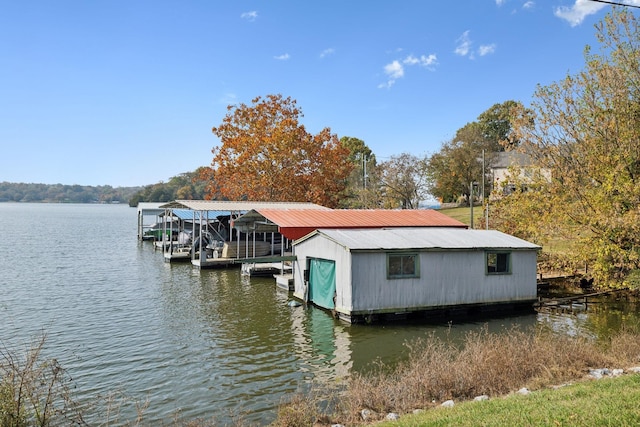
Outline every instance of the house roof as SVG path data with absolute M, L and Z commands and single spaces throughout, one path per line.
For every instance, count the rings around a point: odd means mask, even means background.
M 348 229 L 319 229 L 299 240 L 293 244 L 298 245 L 317 236 L 325 237 L 352 251 L 441 249 L 456 250 L 484 249 L 507 250 L 537 250 L 542 247 L 524 240 L 496 230 L 484 230 L 453 228 L 421 228 Z
M 246 212 L 252 209 L 264 208 L 277 209 L 309 209 L 330 210 L 330 208 L 311 203 L 297 202 L 273 202 L 251 201 L 225 201 L 203 200 L 176 200 L 162 205 L 159 207 L 170 209 L 186 209 L 206 211 L 221 211 L 232 212 L 242 211 Z
M 355 209 L 333 210 L 307 210 L 289 209 L 279 210 L 260 208 L 249 212 L 234 221 L 234 227 L 247 230 L 266 231 L 278 231 L 289 239 L 298 239 L 320 228 L 342 229 L 353 228 L 416 227 L 447 227 L 468 228 L 465 224 L 435 210 L 430 209 L 424 210 L 361 210 Z

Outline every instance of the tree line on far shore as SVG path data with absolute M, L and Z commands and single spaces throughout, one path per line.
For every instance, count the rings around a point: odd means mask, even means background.
M 100 186 L 68 185 L 58 184 L 24 183 L 0 182 L 0 202 L 34 202 L 57 203 L 127 203 L 136 192 L 140 191 L 141 187 L 113 187 L 108 185 Z

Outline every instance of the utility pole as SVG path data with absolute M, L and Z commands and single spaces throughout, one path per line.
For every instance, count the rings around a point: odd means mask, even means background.
M 470 214 L 470 228 L 472 229 L 474 228 L 474 224 L 473 205 L 473 181 L 471 181 L 469 185 L 469 190 L 470 194 L 469 194 Z
M 368 208 L 368 204 L 367 185 L 367 155 L 363 153 L 363 184 L 364 204 L 364 208 Z
M 364 190 L 368 189 L 367 188 L 367 156 L 365 155 L 363 155 L 363 176 Z
M 485 182 L 486 178 L 485 167 L 485 151 L 483 148 L 482 153 L 482 199 L 485 216 L 485 230 L 489 228 L 488 218 L 489 212 L 489 208 L 488 201 L 486 201 Z

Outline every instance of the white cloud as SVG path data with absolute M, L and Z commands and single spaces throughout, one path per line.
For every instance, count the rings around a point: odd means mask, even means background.
M 397 60 L 395 60 L 388 64 L 384 66 L 384 72 L 388 77 L 387 82 L 382 84 L 378 85 L 378 88 L 390 88 L 395 82 L 398 78 L 402 78 L 404 75 L 404 68 L 402 64 Z
M 504 4 L 505 2 L 506 4 L 506 0 L 496 0 L 496 5 L 500 6 Z
M 591 0 L 576 0 L 572 7 L 562 6 L 558 7 L 554 12 L 555 16 L 565 20 L 573 27 L 580 25 L 587 16 L 592 15 L 604 8 L 611 5 Z M 640 0 L 619 0 L 617 3 L 640 6 Z
M 286 60 L 290 59 L 290 55 L 287 53 L 284 54 L 276 56 L 274 56 L 274 59 L 281 60 Z
M 480 56 L 483 56 L 494 53 L 496 48 L 496 44 L 490 44 L 480 45 L 476 52 L 472 48 L 473 42 L 469 36 L 470 31 L 466 30 L 456 41 L 457 45 L 454 51 L 456 55 L 467 57 L 472 60 L 475 59 L 476 54 Z
M 421 55 L 419 58 L 413 55 L 409 55 L 402 60 L 395 60 L 384 66 L 384 72 L 388 77 L 388 82 L 378 85 L 378 88 L 389 88 L 394 85 L 397 80 L 405 76 L 405 66 L 411 66 L 418 65 L 434 71 L 434 66 L 438 64 L 436 54 L 431 54 L 429 55 Z
M 246 20 L 252 22 L 256 20 L 258 16 L 258 12 L 256 11 L 248 11 L 250 12 L 245 12 L 241 14 L 241 18 Z
M 384 67 L 384 71 L 390 78 L 395 80 L 404 76 L 404 68 L 402 64 L 397 60 L 394 60 L 392 63 L 388 64 Z
M 412 55 L 407 56 L 403 61 L 403 64 L 410 65 L 419 65 L 433 70 L 433 66 L 438 64 L 436 54 L 431 54 L 427 56 L 423 55 L 422 54 L 419 58 Z
M 479 49 L 478 48 L 478 53 L 480 56 L 484 56 L 495 52 L 496 46 L 495 44 L 492 44 L 488 45 L 481 45 Z
M 569 22 L 572 27 L 574 27 L 582 23 L 586 16 L 594 14 L 608 5 L 590 0 L 575 0 L 573 7 L 561 6 L 555 9 L 554 15 Z
M 457 45 L 454 51 L 457 55 L 463 56 L 467 56 L 469 54 L 472 43 L 469 37 L 469 30 L 466 30 L 456 41 Z
M 535 6 L 535 2 L 533 1 L 527 1 L 523 4 L 522 8 L 525 9 L 530 9 L 534 7 Z
M 324 50 L 319 54 L 320 58 L 323 58 L 334 53 L 335 53 L 335 49 L 331 48 L 329 48 Z

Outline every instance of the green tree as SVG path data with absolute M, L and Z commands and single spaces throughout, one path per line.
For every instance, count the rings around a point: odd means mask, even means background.
M 483 126 L 478 122 L 471 122 L 458 130 L 453 140 L 444 143 L 440 151 L 432 155 L 428 161 L 427 169 L 429 181 L 429 192 L 443 202 L 451 202 L 456 201 L 461 197 L 468 202 L 472 191 L 475 191 L 474 198 L 478 198 L 480 189 L 482 188 L 483 170 L 482 156 L 484 151 L 486 159 L 490 163 L 491 155 L 499 146 L 497 141 L 486 139 L 483 130 Z M 476 187 L 471 183 L 476 183 Z
M 389 161 L 384 162 L 380 165 L 381 175 L 381 185 L 383 193 L 383 207 L 387 208 L 418 209 L 421 201 L 425 200 L 428 196 L 427 173 L 427 157 L 420 157 L 407 153 L 403 153 L 396 156 L 392 156 Z
M 379 202 L 379 184 L 377 180 L 377 163 L 375 155 L 369 147 L 360 139 L 347 136 L 340 138 L 341 145 L 349 150 L 348 160 L 353 164 L 353 169 L 347 180 L 347 185 L 344 198 L 341 202 L 341 207 L 346 208 L 366 208 L 377 207 Z
M 453 139 L 444 143 L 439 151 L 433 154 L 430 159 L 428 168 L 431 194 L 443 202 L 455 202 L 462 198 L 468 202 L 472 190 L 474 194 L 474 199 L 480 198 L 485 199 L 488 194 L 482 194 L 482 188 L 489 189 L 491 184 L 487 175 L 482 170 L 489 171 L 495 153 L 517 148 L 520 142 L 513 130 L 512 122 L 515 115 L 527 110 L 518 102 L 510 100 L 502 103 L 495 104 L 479 115 L 476 121 L 468 123 L 457 131 Z M 477 183 L 476 188 L 470 183 Z
M 582 263 L 589 262 L 590 271 L 600 284 L 621 285 L 638 273 L 640 262 L 640 33 L 637 18 L 626 10 L 615 8 L 596 26 L 597 39 L 600 45 L 599 53 L 594 53 L 588 45 L 585 50 L 585 69 L 575 75 L 569 75 L 562 81 L 537 89 L 531 111 L 523 111 L 514 127 L 517 137 L 535 157 L 541 167 L 547 168 L 552 172 L 553 180 L 539 189 L 552 202 L 547 205 L 552 212 L 552 221 L 563 226 L 564 230 L 579 229 L 580 250 L 573 256 Z M 519 200 L 506 198 L 504 203 L 517 204 Z
M 513 115 L 522 109 L 522 104 L 513 100 L 509 100 L 502 103 L 495 104 L 478 116 L 477 120 L 484 140 L 489 142 L 487 149 L 493 151 L 505 151 L 513 149 L 519 145 L 519 141 L 513 131 L 512 126 L 512 119 Z

